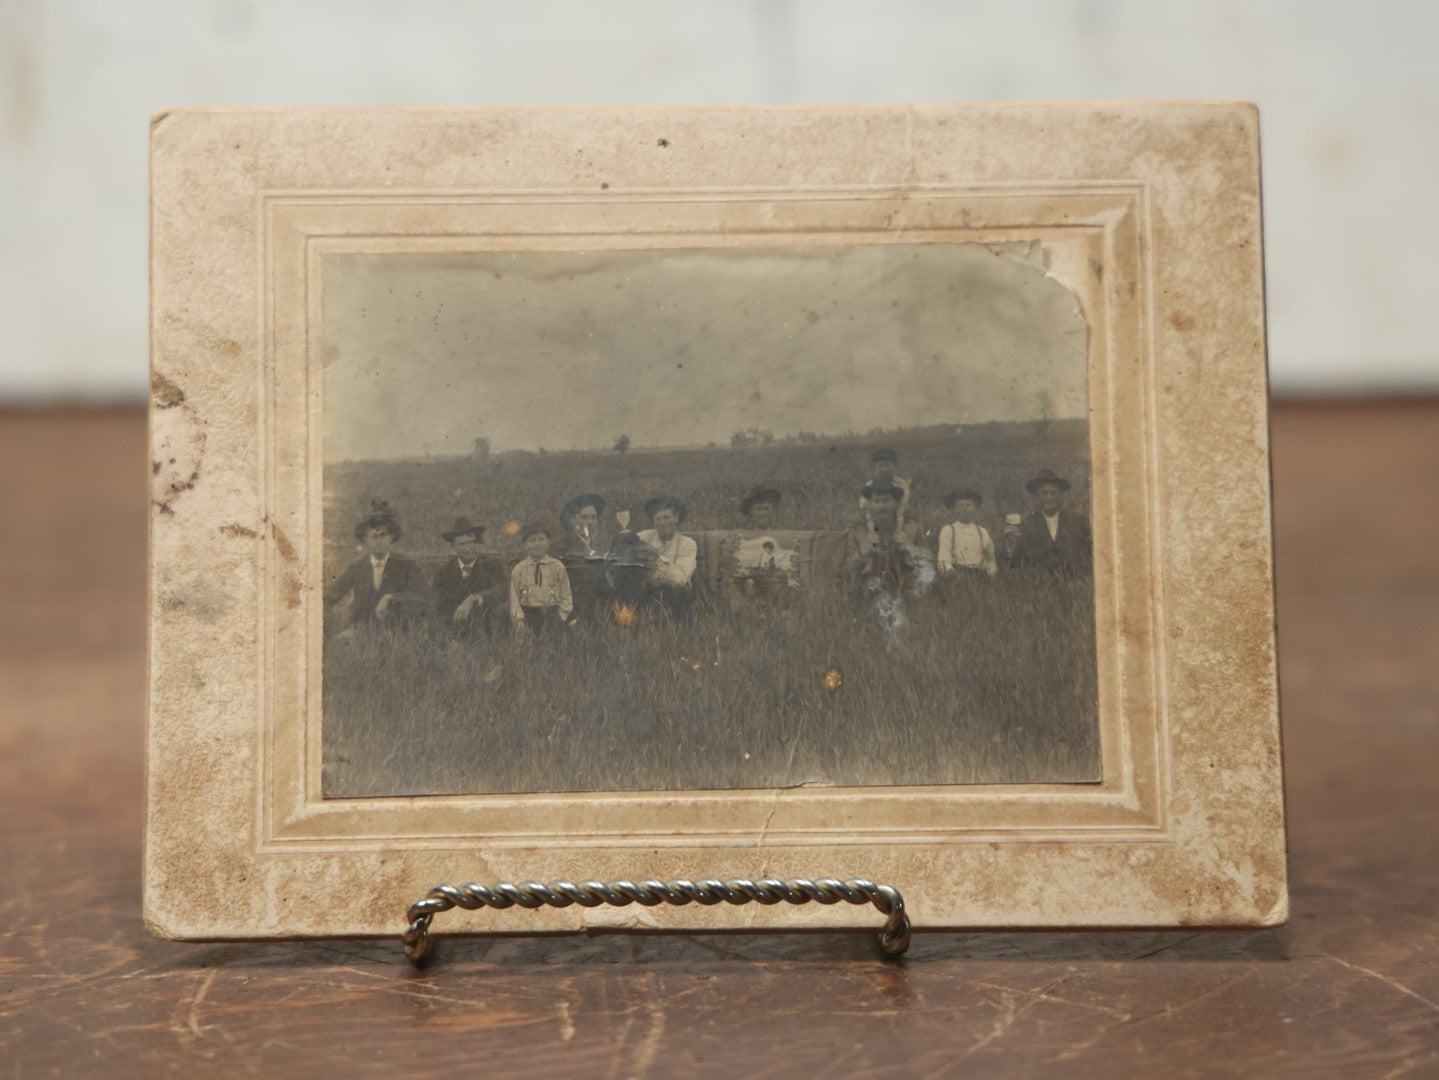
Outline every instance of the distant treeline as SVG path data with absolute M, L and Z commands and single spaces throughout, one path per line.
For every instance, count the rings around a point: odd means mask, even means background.
M 1087 421 L 1084 417 L 1041 420 L 994 420 L 970 423 L 946 423 L 888 428 L 874 427 L 862 432 L 848 431 L 841 434 L 825 434 L 803 431 L 788 435 L 778 435 L 769 430 L 753 428 L 733 433 L 727 445 L 731 450 L 792 445 L 819 445 L 841 447 L 888 444 L 901 451 L 906 443 L 928 442 L 938 438 L 983 442 L 1000 432 L 1011 438 L 1035 437 L 1062 438 L 1086 431 Z M 542 447 L 535 450 L 515 449 L 492 452 L 488 438 L 476 438 L 471 456 L 480 459 L 521 459 L 539 456 L 561 458 L 585 457 L 608 452 L 600 449 L 559 450 Z M 615 440 L 610 453 L 659 453 L 698 449 L 721 449 L 722 445 L 713 441 L 703 446 L 637 446 L 628 435 L 621 433 Z

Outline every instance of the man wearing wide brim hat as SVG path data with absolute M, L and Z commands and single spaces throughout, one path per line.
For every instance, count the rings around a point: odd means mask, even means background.
M 483 627 L 492 629 L 503 625 L 501 621 L 507 614 L 505 602 L 508 590 L 508 573 L 498 561 L 484 556 L 481 549 L 485 528 L 463 516 L 456 519 L 452 528 L 442 533 L 441 538 L 451 545 L 452 554 L 435 573 L 432 582 L 436 616 L 444 624 L 461 632 L 472 633 Z
M 403 530 L 397 518 L 386 502 L 372 503 L 371 512 L 357 522 L 353 530 L 356 540 L 362 544 L 366 543 L 368 535 L 372 530 L 380 530 L 388 534 L 393 544 L 402 538 Z
M 910 490 L 908 483 L 902 484 L 895 479 L 880 476 L 868 482 L 860 488 L 860 504 L 863 510 L 862 526 L 867 534 L 867 544 L 872 546 L 883 541 L 890 541 L 915 546 L 919 545 L 923 532 L 921 525 L 916 516 L 906 513 Z
M 851 530 L 857 540 L 860 549 L 866 552 L 882 545 L 908 541 L 899 533 L 898 512 L 905 491 L 898 485 L 887 479 L 875 479 L 864 484 L 860 490 L 861 503 L 865 508 L 864 518 Z
M 1072 486 L 1069 480 L 1044 467 L 1025 482 L 1025 488 L 1039 505 L 1017 524 L 1005 525 L 1008 566 L 1020 570 L 1038 570 L 1065 576 L 1082 576 L 1093 572 L 1092 533 L 1089 518 L 1084 513 L 1065 507 L 1065 498 Z
M 327 612 L 347 597 L 351 597 L 350 624 L 395 623 L 426 614 L 430 608 L 430 599 L 426 581 L 420 567 L 413 561 L 391 551 L 403 532 L 398 520 L 385 502 L 372 504 L 371 512 L 355 524 L 354 533 L 366 552 L 346 568 L 324 592 L 324 605 Z
M 1048 468 L 1042 468 L 1024 484 L 1026 489 L 1031 495 L 1038 495 L 1040 486 L 1052 485 L 1062 494 L 1071 490 L 1072 485 L 1068 480 L 1058 475 Z
M 891 484 L 901 490 L 895 516 L 894 539 L 906 543 L 916 543 L 922 531 L 911 509 L 913 485 L 911 479 L 898 475 L 898 453 L 890 447 L 880 447 L 872 451 L 870 459 L 870 483 Z M 874 529 L 872 506 L 862 487 L 859 504 L 871 533 Z
M 644 512 L 649 520 L 654 523 L 658 513 L 663 510 L 668 510 L 675 515 L 675 525 L 683 523 L 687 516 L 687 507 L 683 500 L 676 496 L 665 494 L 660 494 L 647 499 L 643 505 Z
M 654 527 L 638 532 L 638 538 L 654 552 L 654 561 L 645 583 L 646 589 L 654 605 L 677 618 L 689 615 L 693 599 L 692 579 L 697 565 L 697 544 L 691 537 L 680 534 L 676 529 L 687 515 L 685 503 L 676 496 L 664 494 L 647 499 L 643 509 Z
M 852 588 L 862 595 L 881 593 L 897 595 L 911 591 L 919 582 L 926 565 L 932 574 L 932 558 L 928 551 L 917 546 L 918 528 L 914 522 L 900 524 L 898 516 L 904 490 L 892 481 L 879 477 L 864 485 L 860 492 L 868 509 L 863 519 L 851 528 L 845 565 Z
M 462 516 L 455 519 L 454 526 L 449 530 L 441 533 L 441 538 L 446 542 L 452 544 L 461 541 L 472 541 L 476 543 L 480 543 L 486 530 L 485 526 L 472 523 L 468 517 Z
M 560 522 L 563 529 L 569 530 L 575 527 L 576 518 L 583 516 L 581 512 L 587 508 L 594 509 L 596 521 L 603 516 L 607 505 L 604 497 L 596 493 L 583 493 L 572 498 L 563 506 L 560 512 Z
M 747 527 L 766 530 L 774 528 L 779 506 L 782 500 L 782 494 L 776 487 L 761 485 L 752 489 L 740 502 L 740 512 L 747 520 Z
M 778 488 L 765 484 L 756 485 L 741 501 L 739 507 L 744 520 L 744 532 L 730 533 L 721 539 L 713 555 L 716 562 L 716 584 L 725 590 L 724 594 L 730 603 L 737 605 L 772 606 L 787 602 L 799 590 L 798 551 L 782 544 L 771 531 L 777 529 L 782 493 Z
M 593 623 L 608 606 L 609 594 L 606 560 L 608 541 L 601 524 L 606 507 L 605 497 L 595 493 L 583 493 L 569 500 L 560 511 L 561 535 L 553 538 L 549 553 L 564 564 L 573 596 L 572 621 Z
M 901 486 L 890 481 L 880 479 L 868 482 L 861 487 L 860 492 L 862 498 L 873 503 L 880 498 L 892 499 L 896 503 L 904 496 L 904 490 Z

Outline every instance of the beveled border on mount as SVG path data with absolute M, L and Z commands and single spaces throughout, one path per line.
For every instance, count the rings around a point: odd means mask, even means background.
M 997 190 L 957 188 L 743 191 L 508 193 L 261 194 L 267 253 L 268 449 L 273 461 L 304 448 L 309 457 L 304 482 L 267 491 L 266 508 L 313 583 L 321 574 L 323 360 L 319 328 L 323 254 L 331 252 L 588 249 L 828 244 L 1039 241 L 1052 261 L 1051 274 L 1072 287 L 1089 320 L 1089 381 L 1096 389 L 1091 410 L 1096 470 L 1098 580 L 1103 779 L 1099 784 L 1005 785 L 852 789 L 817 787 L 763 790 L 447 796 L 326 800 L 319 795 L 322 614 L 310 588 L 295 597 L 274 548 L 261 637 L 307 641 L 308 651 L 288 650 L 271 657 L 266 733 L 265 850 L 294 845 L 317 851 L 362 841 L 386 847 L 436 846 L 482 837 L 488 846 L 735 846 L 829 842 L 935 843 L 1002 835 L 1027 841 L 1089 834 L 1115 842 L 1151 837 L 1164 830 L 1162 779 L 1167 754 L 1150 640 L 1121 642 L 1119 623 L 1153 627 L 1160 601 L 1149 543 L 1149 507 L 1130 504 L 1122 516 L 1117 490 L 1147 488 L 1152 448 L 1151 366 L 1116 371 L 1116 357 L 1147 348 L 1143 288 L 1127 296 L 1127 283 L 1144 281 L 1145 186 L 1120 183 L 1046 190 L 1026 185 Z M 1110 454 L 1115 413 L 1135 416 L 1126 453 Z M 836 801 L 852 809 L 844 826 L 832 825 Z M 1128 586 L 1117 570 L 1121 558 L 1131 568 Z
M 439 880 L 863 874 L 901 887 L 918 926 L 1273 924 L 1286 912 L 1272 621 L 1257 126 L 1252 107 L 1229 104 L 788 109 L 197 112 L 158 116 L 152 134 L 152 420 L 153 480 L 149 766 L 146 862 L 146 920 L 165 936 L 200 938 L 389 933 L 403 907 Z M 299 680 L 316 644 L 318 389 L 309 378 L 320 253 L 337 245 L 542 245 L 573 218 L 588 245 L 802 242 L 823 234 L 890 242 L 945 238 L 994 239 L 1066 229 L 1103 239 L 1095 268 L 1082 242 L 1064 242 L 1091 327 L 1091 422 L 1102 665 L 1120 659 L 1102 699 L 1105 781 L 1099 785 L 705 792 L 318 800 L 307 720 L 319 682 Z M 862 911 L 752 908 L 626 912 L 548 910 L 523 917 L 537 931 L 604 925 L 702 928 L 867 925 Z M 514 919 L 480 911 L 453 918 L 456 929 L 517 929 Z M 1108 218 L 1074 212 L 1094 195 L 1117 200 Z M 1005 222 L 983 214 L 1025 204 Z

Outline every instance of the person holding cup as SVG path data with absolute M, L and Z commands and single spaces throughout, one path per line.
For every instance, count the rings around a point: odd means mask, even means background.
M 1004 532 L 1008 565 L 1015 569 L 1039 570 L 1062 576 L 1086 576 L 1092 572 L 1092 532 L 1088 516 L 1065 506 L 1065 499 L 1072 486 L 1068 480 L 1044 467 L 1025 483 L 1026 491 L 1036 500 L 1037 508 L 1017 522 L 1012 514 L 1007 518 Z

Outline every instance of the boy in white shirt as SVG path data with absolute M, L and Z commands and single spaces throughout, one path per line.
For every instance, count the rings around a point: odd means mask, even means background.
M 521 536 L 526 557 L 513 568 L 510 579 L 509 606 L 512 623 L 517 634 L 526 630 L 535 635 L 544 634 L 551 626 L 564 626 L 569 622 L 574 606 L 567 570 L 561 561 L 547 554 L 550 538 L 549 530 L 541 524 L 529 524 L 523 530 Z
M 997 561 L 994 547 L 989 533 L 975 522 L 975 516 L 983 500 L 979 493 L 970 488 L 958 488 L 947 495 L 943 500 L 954 516 L 954 520 L 941 529 L 938 547 L 938 565 L 941 573 L 946 575 L 977 574 L 982 573 L 992 577 L 997 574 Z

